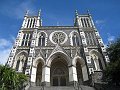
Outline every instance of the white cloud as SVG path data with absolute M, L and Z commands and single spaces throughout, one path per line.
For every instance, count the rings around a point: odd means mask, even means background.
M 105 24 L 105 20 L 96 20 L 95 23 L 101 30 Z
M 31 12 L 29 13 L 34 13 L 35 12 L 35 8 L 33 4 L 30 0 L 26 0 L 28 1 L 20 1 L 22 2 L 18 4 L 16 0 L 16 2 L 10 2 L 12 1 L 8 2 L 10 4 L 5 4 L 0 6 L 1 9 L 0 12 L 1 13 L 7 16 L 12 18 L 23 19 L 24 15 L 26 10 L 29 10 Z
M 23 2 L 14 9 L 15 14 L 14 12 L 15 16 L 17 16 L 17 18 L 23 19 L 23 15 L 24 15 L 26 10 L 29 10 L 31 14 L 32 13 L 35 13 L 35 8 L 30 1 L 25 1 L 27 2 Z
M 0 64 L 5 64 L 6 63 L 10 53 L 12 46 L 12 42 L 16 39 L 12 36 L 10 36 L 10 40 L 4 39 L 5 38 L 0 38 Z
M 96 20 L 95 23 L 99 25 L 100 24 L 106 23 L 105 22 L 105 20 Z
M 2 38 L 1 40 L 0 38 L 0 49 L 3 49 L 12 45 L 12 43 L 11 42 L 7 40 Z
M 115 40 L 115 36 L 110 34 L 111 33 L 107 33 L 108 37 L 108 42 L 111 42 Z
M 12 42 L 14 43 L 16 39 L 14 36 L 10 35 Z
M 9 47 L 8 49 L 0 50 L 0 64 L 5 64 L 6 63 L 9 56 L 10 51 L 11 49 Z
M 109 37 L 108 38 L 109 43 L 110 42 L 115 40 L 115 36 L 111 36 Z

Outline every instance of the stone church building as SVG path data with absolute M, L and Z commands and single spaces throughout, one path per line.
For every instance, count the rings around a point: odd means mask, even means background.
M 75 85 L 75 83 L 79 83 L 79 85 L 86 85 L 90 86 L 92 82 L 93 83 L 98 83 L 102 82 L 101 80 L 102 76 L 102 72 L 105 68 L 108 61 L 109 63 L 109 59 L 107 55 L 106 49 L 97 29 L 96 28 L 93 21 L 91 14 L 88 12 L 85 14 L 78 14 L 77 10 L 75 13 L 74 24 L 73 26 L 44 26 L 42 25 L 41 12 L 39 11 L 38 15 L 32 16 L 30 16 L 26 11 L 22 25 L 19 31 L 15 42 L 13 46 L 8 59 L 7 64 L 18 72 L 24 73 L 24 74 L 28 75 L 31 87 L 32 86 L 68 86 Z

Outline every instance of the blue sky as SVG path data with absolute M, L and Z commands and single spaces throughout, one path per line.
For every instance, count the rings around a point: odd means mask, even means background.
M 5 63 L 7 59 L 13 43 L 21 26 L 23 20 L 24 14 L 26 10 L 29 10 L 31 15 L 37 15 L 39 9 L 43 10 L 42 11 L 42 15 L 43 25 L 46 26 L 57 25 L 57 22 L 59 22 L 59 25 L 73 25 L 73 21 L 75 12 L 75 10 L 78 10 L 79 14 L 85 14 L 89 8 L 90 12 L 91 13 L 95 24 L 100 34 L 103 39 L 104 42 L 107 46 L 108 41 L 111 41 L 118 37 L 120 33 L 120 0 L 1 0 L 0 5 L 0 63 Z

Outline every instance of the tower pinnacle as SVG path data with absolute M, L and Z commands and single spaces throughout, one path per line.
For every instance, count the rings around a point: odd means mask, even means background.
M 78 12 L 79 11 L 75 10 L 75 15 L 78 16 Z
M 87 11 L 88 15 L 90 15 L 90 11 L 88 9 Z
M 29 10 L 26 10 L 25 16 L 28 16 Z
M 38 12 L 38 15 L 40 18 L 41 14 L 41 8 Z

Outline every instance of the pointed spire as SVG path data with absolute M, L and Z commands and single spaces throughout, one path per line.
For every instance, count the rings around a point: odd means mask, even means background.
M 78 16 L 78 12 L 79 11 L 75 10 L 75 15 Z
M 41 14 L 41 8 L 38 12 L 38 15 L 40 18 Z
M 90 15 L 90 11 L 88 9 L 87 11 L 88 15 Z
M 26 10 L 25 16 L 28 16 L 29 10 Z

